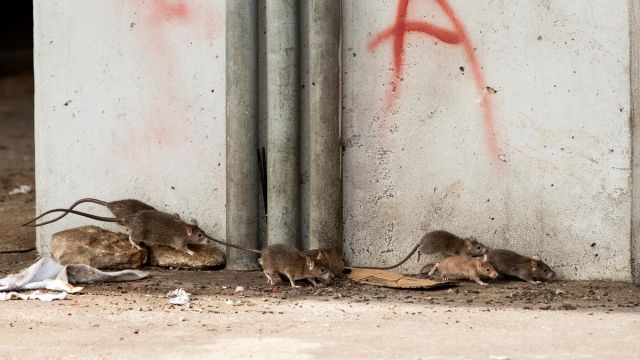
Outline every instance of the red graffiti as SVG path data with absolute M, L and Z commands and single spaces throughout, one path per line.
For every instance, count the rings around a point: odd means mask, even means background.
M 411 32 L 422 33 L 433 37 L 444 43 L 462 46 L 469 59 L 472 74 L 478 92 L 481 99 L 480 104 L 484 120 L 484 130 L 489 152 L 492 158 L 496 159 L 499 155 L 497 138 L 494 125 L 494 118 L 491 100 L 486 91 L 486 85 L 483 72 L 475 53 L 473 46 L 466 32 L 462 23 L 458 18 L 447 0 L 435 0 L 454 28 L 450 30 L 424 21 L 413 21 L 407 19 L 409 0 L 399 0 L 394 24 L 374 37 L 368 45 L 368 50 L 372 52 L 383 42 L 390 39 L 393 47 L 393 72 L 392 87 L 393 91 L 389 94 L 388 101 L 389 106 L 393 106 L 399 94 L 399 86 L 403 71 L 405 43 L 406 34 Z
M 152 13 L 150 17 L 151 22 L 155 24 L 163 21 L 180 20 L 187 20 L 189 13 L 187 6 L 183 3 L 169 3 L 165 0 L 155 0 L 151 5 Z

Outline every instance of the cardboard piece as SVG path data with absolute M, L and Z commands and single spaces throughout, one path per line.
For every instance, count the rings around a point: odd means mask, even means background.
M 347 275 L 348 278 L 362 284 L 393 288 L 408 289 L 430 289 L 453 286 L 456 282 L 446 281 L 434 281 L 434 280 L 418 278 L 387 270 L 383 270 L 363 268 L 347 268 L 351 271 Z

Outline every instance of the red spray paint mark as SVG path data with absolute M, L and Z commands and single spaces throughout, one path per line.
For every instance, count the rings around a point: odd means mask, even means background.
M 486 85 L 483 72 L 475 53 L 473 46 L 466 32 L 462 23 L 446 0 L 435 0 L 453 26 L 453 31 L 427 22 L 407 20 L 409 0 L 399 0 L 394 24 L 374 37 L 368 45 L 368 50 L 372 52 L 384 41 L 391 39 L 393 48 L 393 69 L 392 90 L 388 96 L 387 102 L 389 107 L 394 106 L 399 94 L 399 85 L 403 74 L 405 39 L 407 33 L 412 32 L 422 33 L 434 37 L 440 41 L 448 44 L 461 45 L 469 59 L 472 74 L 480 99 L 480 104 L 484 120 L 484 133 L 490 155 L 493 159 L 497 159 L 499 155 L 497 140 L 494 124 L 494 118 L 491 100 L 486 91 Z
M 183 20 L 187 20 L 189 12 L 187 6 L 183 3 L 177 3 L 173 4 L 168 2 L 165 0 L 157 0 L 152 3 L 153 12 L 151 16 L 151 21 L 157 23 L 163 20 L 168 20 L 168 21 L 176 19 Z

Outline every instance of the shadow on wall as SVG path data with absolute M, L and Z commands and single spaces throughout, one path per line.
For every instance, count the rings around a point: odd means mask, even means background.
M 0 76 L 3 75 L 33 71 L 33 7 L 31 1 L 19 1 L 13 3 L 9 11 L 5 11 L 0 22 L 0 57 Z

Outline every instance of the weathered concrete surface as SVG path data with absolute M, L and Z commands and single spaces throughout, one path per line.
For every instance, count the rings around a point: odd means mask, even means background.
M 183 269 L 205 269 L 218 266 L 223 266 L 225 263 L 225 257 L 223 252 L 219 249 L 213 246 L 197 245 L 188 245 L 189 249 L 194 251 L 194 255 L 190 256 L 184 252 L 165 246 L 150 246 L 148 265 L 164 267 L 171 267 Z
M 125 269 L 140 268 L 146 262 L 148 253 L 146 249 L 139 250 L 131 246 L 128 235 L 105 230 L 95 226 L 85 226 L 66 230 L 53 234 L 51 240 L 51 252 L 52 258 L 61 264 L 85 264 L 100 269 Z
M 631 249 L 632 262 L 634 282 L 640 283 L 640 155 L 640 52 L 640 0 L 630 1 L 631 17 L 630 15 L 631 27 L 630 35 L 631 39 L 631 61 L 630 65 L 631 85 L 631 119 L 633 149 L 632 176 L 632 186 L 633 190 L 632 194 L 633 202 L 632 215 L 633 213 L 631 236 L 632 234 Z
M 595 313 L 563 311 L 531 311 L 510 309 L 490 311 L 479 308 L 449 308 L 445 306 L 426 307 L 422 304 L 353 303 L 301 300 L 293 307 L 291 301 L 272 299 L 255 303 L 245 301 L 237 306 L 225 305 L 225 296 L 200 296 L 192 302 L 192 309 L 167 306 L 164 294 L 145 296 L 123 295 L 119 291 L 111 295 L 72 296 L 70 301 L 54 304 L 18 301 L 0 303 L 0 326 L 5 340 L 0 351 L 7 358 L 66 358 L 83 358 L 89 353 L 93 357 L 132 359 L 146 358 L 245 359 L 250 357 L 264 359 L 488 359 L 634 359 L 640 351 L 640 315 L 636 313 Z
M 95 0 L 34 2 L 35 84 L 35 118 L 37 211 L 69 205 L 79 198 L 90 196 L 109 201 L 127 198 L 137 198 L 161 210 L 197 219 L 206 232 L 217 238 L 225 238 L 225 85 L 224 0 L 200 0 L 185 2 L 115 2 Z M 95 222 L 76 216 L 67 216 L 64 220 L 38 229 L 39 249 L 47 254 L 49 235 L 62 229 Z M 101 206 L 85 206 L 82 210 L 108 215 Z
M 488 246 L 508 248 L 530 256 L 538 254 L 563 278 L 630 280 L 631 171 L 629 57 L 629 2 L 589 1 L 589 6 L 573 1 L 472 1 L 454 0 L 437 2 L 411 1 L 406 18 L 456 30 L 438 3 L 448 4 L 466 31 L 470 44 L 448 44 L 418 30 L 405 35 L 402 67 L 394 61 L 393 38 L 381 38 L 375 47 L 376 36 L 394 24 L 398 1 L 343 1 L 343 102 L 345 254 L 353 265 L 389 264 L 404 255 L 426 230 L 445 229 L 461 235 L 475 235 Z M 452 43 L 457 40 L 444 32 L 433 33 Z M 402 270 L 419 270 L 413 259 Z

